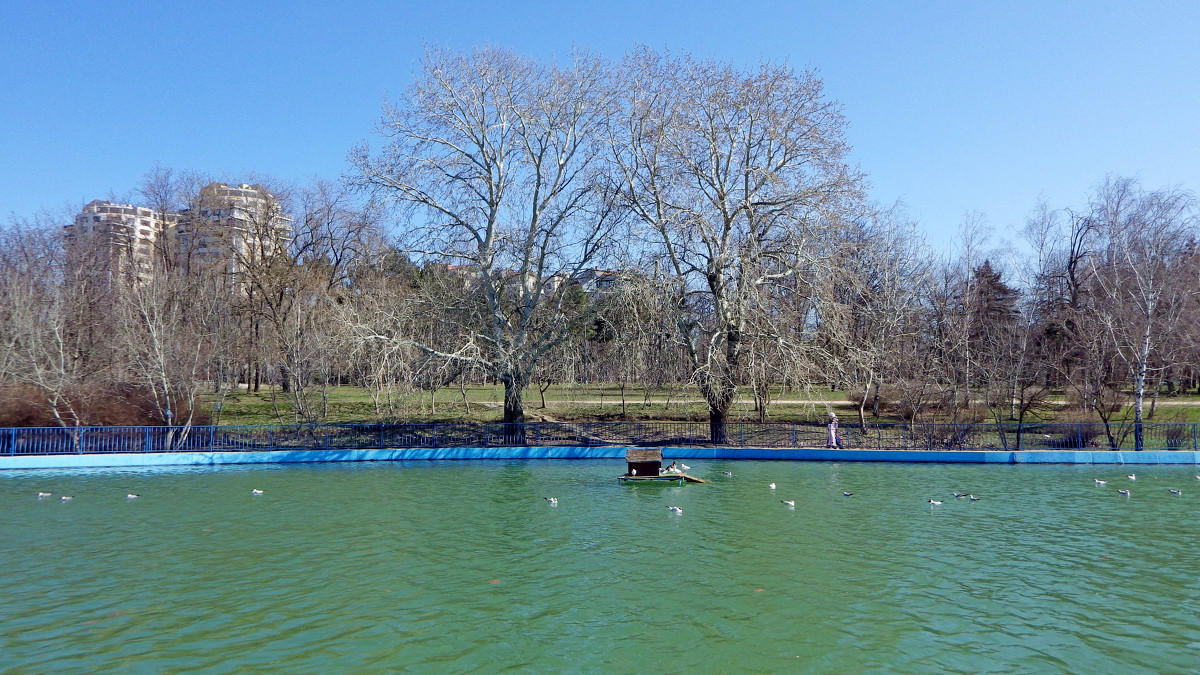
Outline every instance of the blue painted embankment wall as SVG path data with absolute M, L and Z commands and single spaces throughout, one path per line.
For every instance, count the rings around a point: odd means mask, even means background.
M 148 453 L 115 453 L 0 456 L 0 469 L 66 469 L 177 466 L 210 466 L 239 464 L 425 460 L 598 459 L 623 459 L 628 448 L 619 446 L 590 447 L 543 446 L 539 447 L 455 448 L 402 448 L 390 449 Z M 823 461 L 925 462 L 942 463 L 1200 465 L 1200 451 L 1153 451 L 1131 452 L 1092 451 L 931 451 L 667 447 L 663 449 L 664 459 Z

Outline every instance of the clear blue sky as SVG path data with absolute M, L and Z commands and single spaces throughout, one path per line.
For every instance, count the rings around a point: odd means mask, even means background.
M 1149 188 L 1173 184 L 1200 191 L 1200 2 L 710 2 L 398 2 L 42 3 L 17 0 L 0 4 L 0 218 L 32 216 L 35 212 L 128 193 L 154 164 L 206 171 L 234 181 L 250 170 L 288 180 L 341 175 L 349 148 L 372 134 L 384 98 L 403 91 L 427 42 L 462 48 L 488 42 L 544 58 L 564 55 L 577 44 L 617 59 L 634 42 L 752 64 L 764 58 L 818 69 L 830 96 L 843 102 L 856 162 L 871 176 L 873 198 L 884 203 L 901 199 L 937 248 L 944 248 L 967 211 L 983 212 L 1000 236 L 1012 236 L 1041 194 L 1056 206 L 1078 205 L 1107 172 L 1140 177 Z

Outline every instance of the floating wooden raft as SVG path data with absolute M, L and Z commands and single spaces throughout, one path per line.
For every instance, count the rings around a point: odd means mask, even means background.
M 709 481 L 695 477 L 682 473 L 670 473 L 656 476 L 646 476 L 638 475 L 634 476 L 626 474 L 618 477 L 618 480 L 624 482 L 672 482 L 709 483 Z

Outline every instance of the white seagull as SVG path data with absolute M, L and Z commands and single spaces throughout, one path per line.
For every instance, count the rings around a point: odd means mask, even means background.
M 942 505 L 943 503 L 944 502 L 936 500 L 930 499 L 929 498 L 928 502 L 931 506 Z
M 1136 474 L 1130 474 L 1126 477 L 1129 478 L 1131 480 L 1136 480 Z
M 69 501 L 73 499 L 73 496 L 63 496 L 59 498 L 62 501 Z
M 769 489 L 774 490 L 776 489 L 776 484 L 774 483 L 770 483 L 769 485 Z
M 731 471 L 723 471 L 723 473 L 725 476 L 729 476 L 731 477 L 733 475 Z M 1200 479 L 1200 475 L 1196 478 Z
M 555 505 L 555 507 L 558 503 L 558 499 L 555 497 L 544 497 L 544 500 L 550 504 L 551 505 Z
M 47 497 L 52 496 L 53 493 L 49 492 L 43 492 L 39 491 L 36 496 L 40 499 L 43 499 Z
M 795 504 L 794 500 L 781 500 L 782 503 L 790 507 L 794 508 Z
M 1096 486 L 1101 486 L 1106 485 L 1106 481 L 1098 479 L 1094 479 L 1094 482 Z
M 140 497 L 140 495 L 132 493 L 128 493 L 125 498 L 132 500 L 132 499 L 136 499 Z
M 264 491 L 256 488 L 251 491 L 253 495 L 260 495 L 264 493 Z
M 844 497 L 848 497 L 853 495 L 853 493 L 844 491 L 843 493 L 842 493 Z
M 666 508 L 671 511 L 677 514 L 682 514 L 682 508 L 677 506 L 667 506 Z
M 979 501 L 980 498 L 974 496 L 973 494 L 969 494 L 968 497 L 971 502 Z
M 1131 494 L 1129 490 L 1122 489 L 1118 489 L 1118 493 L 1124 496 L 1129 497 Z
M 956 499 L 963 498 L 967 496 L 965 493 L 960 493 L 952 492 L 952 494 Z
M 1180 490 L 1173 489 L 1169 489 L 1169 492 L 1174 495 L 1181 496 L 1182 496 L 1182 491 Z
M 691 469 L 691 467 L 685 464 L 679 464 L 679 469 L 683 471 L 687 471 Z

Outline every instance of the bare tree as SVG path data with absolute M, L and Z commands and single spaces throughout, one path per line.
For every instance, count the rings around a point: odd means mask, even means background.
M 483 369 L 505 385 L 504 422 L 516 423 L 524 420 L 523 395 L 544 355 L 567 336 L 577 319 L 563 309 L 568 280 L 599 257 L 612 221 L 598 179 L 605 169 L 596 131 L 607 110 L 606 72 L 598 58 L 578 52 L 567 67 L 534 61 L 497 48 L 487 47 L 461 54 L 434 48 L 428 49 L 420 73 L 402 101 L 386 106 L 380 132 L 389 139 L 382 152 L 372 155 L 364 145 L 353 152 L 358 181 L 411 215 L 402 236 L 402 247 L 425 260 L 464 266 L 471 275 L 457 310 L 445 313 L 457 323 L 459 339 L 454 349 L 439 349 L 422 342 L 418 336 L 374 331 L 368 323 L 355 327 L 361 336 L 409 343 L 430 354 Z
M 1175 359 L 1161 351 L 1173 343 L 1167 337 L 1180 328 L 1180 321 L 1197 294 L 1197 279 L 1185 273 L 1192 268 L 1190 246 L 1196 235 L 1195 200 L 1191 194 L 1175 189 L 1145 192 L 1134 180 L 1110 177 L 1100 188 L 1093 201 L 1090 219 L 1107 246 L 1089 259 L 1098 301 L 1094 308 L 1120 359 L 1125 363 L 1134 387 L 1135 449 L 1142 450 L 1143 409 L 1147 382 L 1155 362 L 1166 365 Z
M 796 335 L 796 326 L 778 326 L 761 299 L 773 291 L 785 296 L 805 295 L 822 272 L 819 239 L 856 205 L 862 194 L 862 177 L 846 164 L 845 124 L 837 104 L 823 98 L 821 81 L 811 72 L 767 64 L 748 74 L 724 63 L 660 55 L 642 47 L 625 60 L 618 86 L 623 98 L 609 128 L 613 157 L 619 168 L 619 192 L 627 209 L 640 221 L 652 256 L 664 262 L 678 308 L 677 338 L 687 348 L 695 381 L 708 404 L 712 442 L 723 443 L 729 410 L 735 399 L 747 340 Z

